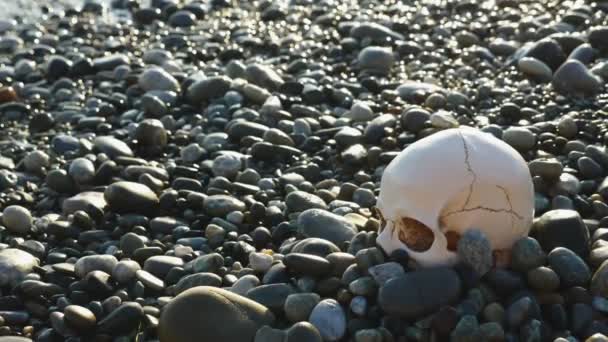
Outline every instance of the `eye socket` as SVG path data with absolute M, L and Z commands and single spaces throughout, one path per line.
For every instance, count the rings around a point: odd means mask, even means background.
M 435 239 L 433 231 L 421 222 L 411 218 L 403 217 L 398 227 L 398 236 L 400 241 L 404 243 L 407 247 L 416 252 L 424 252 L 430 249 Z

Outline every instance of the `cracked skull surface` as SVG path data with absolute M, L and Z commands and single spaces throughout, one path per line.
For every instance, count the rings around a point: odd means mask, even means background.
M 382 221 L 377 243 L 389 254 L 398 249 L 406 250 L 412 259 L 421 267 L 454 264 L 458 259 L 456 249 L 459 238 L 469 229 L 478 229 L 486 235 L 495 254 L 502 252 L 508 253 L 516 240 L 528 234 L 534 215 L 534 193 L 532 180 L 527 164 L 518 152 L 498 138 L 473 128 L 464 127 L 441 131 L 409 145 L 387 166 L 383 174 L 377 208 Z

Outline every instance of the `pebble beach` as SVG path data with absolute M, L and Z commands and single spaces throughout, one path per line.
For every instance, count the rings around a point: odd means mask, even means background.
M 197 0 L 25 1 L 10 2 L 0 15 L 0 342 L 53 341 L 144 342 L 606 342 L 608 336 L 608 1 L 328 0 Z M 384 169 L 407 147 L 438 132 L 468 126 L 510 145 L 524 160 L 534 186 L 534 219 L 528 235 L 516 240 L 506 261 L 498 266 L 487 238 L 475 231 L 463 235 L 456 246 L 461 262 L 440 267 L 421 267 L 403 248 L 387 253 L 376 241 L 386 222 L 376 209 Z M 440 179 L 425 180 L 428 193 L 441 194 Z M 444 170 L 449 182 L 463 183 L 448 170 Z M 416 194 L 402 193 L 411 202 L 417 202 Z

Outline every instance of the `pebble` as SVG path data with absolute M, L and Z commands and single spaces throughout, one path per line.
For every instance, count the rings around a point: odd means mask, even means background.
M 349 241 L 353 238 L 357 231 L 356 227 L 351 223 L 342 217 L 321 209 L 308 209 L 300 214 L 297 221 L 298 231 L 303 235 L 307 237 L 325 239 L 337 245 L 342 245 L 345 241 Z
M 6 286 L 8 285 L 13 286 L 23 279 L 39 265 L 39 260 L 29 253 L 15 248 L 7 248 L 0 251 L 0 269 L 2 276 L 0 279 L 0 286 Z
M 376 46 L 369 46 L 363 49 L 362 49 L 358 56 L 359 68 L 382 74 L 386 74 L 390 72 L 391 68 L 395 61 L 395 59 L 392 50 L 389 48 L 380 47 Z
M 12 205 L 5 208 L 2 213 L 2 222 L 10 232 L 17 234 L 24 235 L 30 232 L 32 226 L 33 220 L 31 213 L 28 209 L 18 205 Z
M 536 137 L 529 129 L 522 127 L 511 127 L 504 131 L 502 138 L 505 142 L 514 148 L 518 150 L 523 152 L 527 151 L 531 149 L 535 146 L 536 142 Z
M 384 311 L 390 314 L 409 319 L 418 318 L 426 314 L 429 314 L 443 306 L 456 301 L 462 288 L 461 280 L 453 269 L 439 268 L 432 268 L 406 273 L 404 277 L 393 278 L 386 282 L 380 289 L 378 297 L 379 304 Z M 409 291 L 403 291 L 403 289 L 413 289 Z
M 599 91 L 602 83 L 599 78 L 591 73 L 584 64 L 577 60 L 571 59 L 562 64 L 553 76 L 552 84 L 555 90 L 563 94 L 593 95 Z
M 556 272 L 552 268 L 541 266 L 530 270 L 527 274 L 527 278 L 528 282 L 532 288 L 543 291 L 550 292 L 558 289 L 560 285 L 560 279 Z
M 288 296 L 285 301 L 284 308 L 285 316 L 289 321 L 294 323 L 303 321 L 307 321 L 311 313 L 316 306 L 321 300 L 319 295 L 315 293 L 295 293 Z
M 553 74 L 552 70 L 546 64 L 539 60 L 535 58 L 531 57 L 523 57 L 518 62 L 518 66 L 519 70 L 528 75 L 539 81 L 543 82 L 547 82 L 552 80 Z
M 77 158 L 70 163 L 69 171 L 68 173 L 77 183 L 82 184 L 86 184 L 92 181 L 95 175 L 95 167 L 92 161 L 88 159 L 84 158 Z
M 257 272 L 265 273 L 269 270 L 272 265 L 274 259 L 271 255 L 264 253 L 253 253 L 249 255 L 249 264 L 252 269 Z
M 457 252 L 461 262 L 463 262 L 471 267 L 479 276 L 483 276 L 492 268 L 494 260 L 493 259 L 492 248 L 488 239 L 481 231 L 473 229 L 465 232 L 458 241 Z
M 535 221 L 531 230 L 533 234 L 546 252 L 550 252 L 557 247 L 565 247 L 584 258 L 589 254 L 589 232 L 579 213 L 573 210 L 558 209 L 544 213 L 539 219 Z
M 126 143 L 115 138 L 110 136 L 102 136 L 94 139 L 93 143 L 95 147 L 102 152 L 106 154 L 111 158 L 121 157 L 132 157 L 134 154 L 130 147 Z
M 317 304 L 312 311 L 309 318 L 309 322 L 319 331 L 324 341 L 336 341 L 340 339 L 345 335 L 347 326 L 346 317 L 342 308 L 338 302 L 332 299 L 324 299 Z
M 557 247 L 548 254 L 548 265 L 556 272 L 560 279 L 560 283 L 565 287 L 580 286 L 586 286 L 591 277 L 591 274 L 589 268 L 582 258 L 569 249 L 562 247 Z
M 139 77 L 138 81 L 138 85 L 145 91 L 160 90 L 164 90 L 168 91 L 179 92 L 180 85 L 176 79 L 167 72 L 160 68 L 154 67 L 145 70 Z
M 218 288 L 202 286 L 186 290 L 169 302 L 163 309 L 159 324 L 159 336 L 160 340 L 183 341 L 192 341 L 196 339 L 215 341 L 238 342 L 245 340 L 249 341 L 253 340 L 258 329 L 265 325 L 271 325 L 275 319 L 271 311 L 267 308 L 249 299 L 234 293 Z M 230 329 L 226 329 L 225 323 L 230 321 Z
M 83 278 L 89 273 L 93 271 L 102 271 L 106 273 L 111 274 L 118 261 L 115 256 L 109 255 L 90 255 L 79 258 L 75 265 L 75 273 L 78 277 Z
M 516 270 L 523 273 L 535 268 L 545 265 L 546 261 L 546 254 L 537 240 L 531 237 L 523 237 L 515 242 L 511 251 L 511 267 Z
M 313 194 L 308 193 L 303 191 L 293 191 L 288 194 L 285 198 L 285 202 L 288 212 L 302 212 L 313 208 L 326 210 L 327 206 L 325 202 L 319 197 Z
M 93 312 L 86 308 L 78 305 L 68 305 L 64 310 L 64 319 L 67 325 L 74 329 L 78 331 L 84 332 L 88 332 L 95 327 L 97 320 Z
M 106 316 L 98 323 L 97 328 L 98 332 L 118 335 L 129 334 L 139 327 L 140 323 L 144 317 L 143 309 L 140 304 L 133 302 L 123 302 L 121 305 Z
M 104 197 L 111 209 L 119 213 L 141 213 L 143 214 L 153 212 L 158 206 L 159 200 L 156 194 L 147 186 L 139 183 L 124 181 L 114 183 L 107 187 L 104 193 Z

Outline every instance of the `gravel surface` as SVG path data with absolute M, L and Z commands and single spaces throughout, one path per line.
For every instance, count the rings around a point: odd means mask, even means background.
M 608 93 L 608 3 L 604 1 L 306 1 L 232 1 L 118 0 L 111 3 L 88 2 L 65 5 L 54 1 L 48 15 L 38 15 L 41 2 L 11 3 L 0 22 L 0 341 L 162 341 L 288 342 L 523 341 L 608 341 Z M 387 254 L 376 241 L 379 231 L 388 224 L 375 208 L 384 169 L 408 146 L 437 132 L 471 126 L 507 143 L 526 161 L 534 187 L 535 218 L 529 233 L 499 258 L 482 232 L 493 227 L 474 227 L 450 246 L 460 257 L 456 264 L 421 269 L 412 254 L 401 248 Z M 432 177 L 416 184 L 416 193 L 443 192 Z M 405 192 L 410 202 L 424 206 L 429 197 Z M 463 184 L 447 169 L 452 182 Z M 401 220 L 422 228 L 417 220 Z M 24 18 L 8 19 L 15 12 Z

